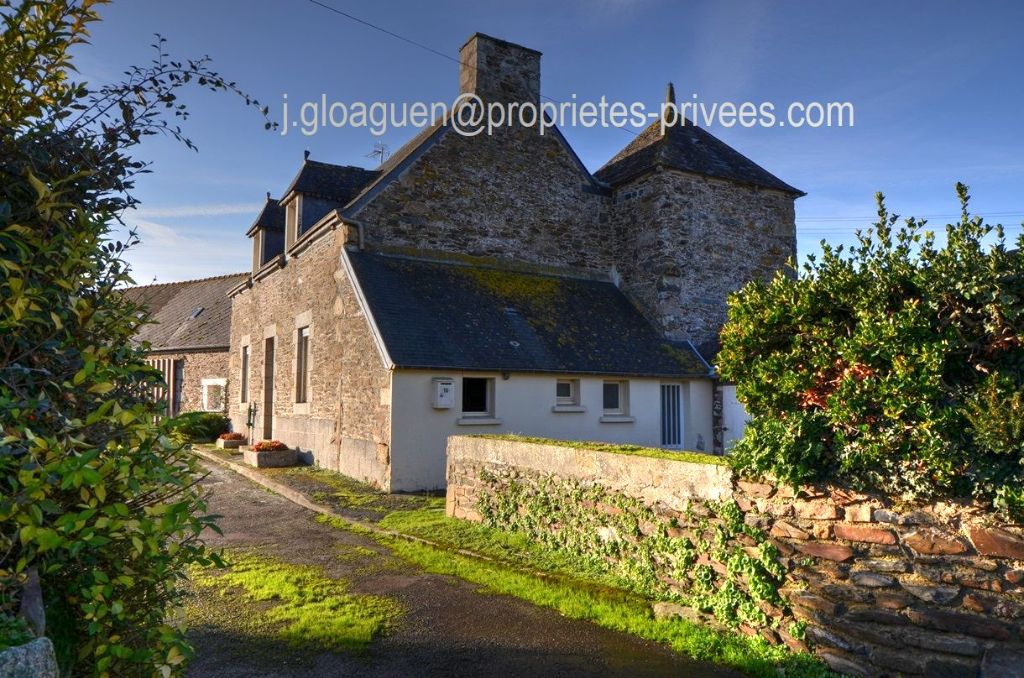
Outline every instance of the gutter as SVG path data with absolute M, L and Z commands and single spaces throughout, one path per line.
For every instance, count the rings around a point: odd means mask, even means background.
M 230 351 L 230 345 L 216 345 L 212 346 L 189 346 L 152 348 L 145 352 L 147 356 L 172 353 L 214 352 L 226 352 Z

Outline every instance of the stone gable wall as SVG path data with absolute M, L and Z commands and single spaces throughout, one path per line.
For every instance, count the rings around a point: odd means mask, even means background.
M 838 672 L 856 675 L 1013 676 L 1024 667 L 1024 527 L 1006 524 L 981 506 L 951 503 L 900 505 L 890 499 L 832 487 L 805 487 L 798 491 L 769 484 L 733 480 L 729 471 L 719 466 L 701 470 L 699 464 L 483 438 L 454 437 L 449 440 L 447 514 L 525 533 L 541 542 L 585 558 L 598 558 L 639 592 L 657 601 L 654 611 L 709 623 L 707 616 L 679 602 L 712 609 L 738 630 L 799 651 L 812 651 Z
M 274 436 L 304 453 L 307 460 L 386 488 L 389 476 L 388 449 L 390 442 L 390 376 L 375 349 L 368 325 L 358 310 L 354 292 L 341 267 L 340 256 L 345 237 L 343 229 L 327 233 L 284 266 L 232 299 L 232 320 L 229 391 L 230 412 L 235 429 L 244 431 L 247 405 L 240 402 L 241 347 L 246 336 L 250 343 L 249 401 L 258 406 L 255 438 L 262 438 L 262 421 L 265 338 L 272 331 L 275 337 L 275 377 Z M 295 353 L 297 320 L 311 323 L 310 394 L 306 405 L 295 404 Z
M 192 351 L 194 352 L 152 353 L 147 355 L 147 359 L 155 361 L 160 360 L 183 360 L 183 382 L 181 386 L 181 405 L 179 413 L 203 410 L 202 380 L 209 378 L 229 378 L 229 353 L 225 351 Z
M 368 247 L 394 247 L 506 259 L 606 274 L 610 267 L 610 259 L 605 253 L 606 231 L 602 214 L 605 198 L 592 192 L 589 178 L 552 133 L 541 136 L 534 129 L 515 127 L 467 138 L 451 130 L 354 216 L 366 225 L 365 242 Z
M 650 173 L 617 188 L 611 209 L 612 255 L 625 292 L 670 338 L 691 340 L 698 347 L 715 340 L 726 319 L 726 296 L 750 280 L 771 278 L 796 252 L 794 198 L 784 193 L 671 170 Z

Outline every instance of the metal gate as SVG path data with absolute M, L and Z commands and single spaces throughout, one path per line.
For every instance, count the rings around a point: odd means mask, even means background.
M 661 423 L 662 431 L 661 438 L 662 446 L 668 448 L 682 448 L 682 436 L 681 397 L 682 388 L 680 384 L 661 384 Z

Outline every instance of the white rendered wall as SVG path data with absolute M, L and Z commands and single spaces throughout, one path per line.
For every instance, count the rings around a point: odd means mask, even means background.
M 429 371 L 395 370 L 392 377 L 391 491 L 407 491 L 445 487 L 446 448 L 448 436 L 490 433 L 510 433 L 558 439 L 627 443 L 655 447 L 661 445 L 661 417 L 660 384 L 669 383 L 659 379 L 629 379 L 629 416 L 636 420 L 628 423 L 601 423 L 603 378 L 560 375 L 512 374 L 506 380 L 498 373 L 467 373 L 456 371 Z M 693 380 L 683 383 L 683 449 L 696 450 L 701 443 L 709 451 L 712 443 L 712 381 Z M 463 376 L 494 378 L 494 416 L 500 423 L 484 425 L 461 425 L 461 380 Z M 553 412 L 556 381 L 560 378 L 578 378 L 580 382 L 580 403 L 585 412 Z M 455 407 L 441 410 L 431 408 L 435 377 L 455 379 Z
M 722 399 L 722 423 L 725 428 L 723 439 L 724 443 L 724 448 L 727 452 L 735 442 L 742 437 L 749 417 L 743 405 L 737 399 L 735 385 L 721 385 Z

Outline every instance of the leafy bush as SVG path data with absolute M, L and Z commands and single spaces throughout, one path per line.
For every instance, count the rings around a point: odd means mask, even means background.
M 15 647 L 29 642 L 35 638 L 26 621 L 20 617 L 0 612 L 0 652 L 10 647 Z
M 227 432 L 230 426 L 230 419 L 226 416 L 218 413 L 197 411 L 184 413 L 172 419 L 168 423 L 169 428 L 191 442 L 208 442 L 214 440 L 223 433 Z
M 811 257 L 798 278 L 779 273 L 770 283 L 752 283 L 731 297 L 719 362 L 722 376 L 737 383 L 737 393 L 754 419 L 733 451 L 739 469 L 758 474 L 768 473 L 792 484 L 833 478 L 859 487 L 918 497 L 975 496 L 1018 511 L 1024 507 L 1024 319 L 1024 255 L 1007 248 L 1002 228 L 989 226 L 969 215 L 967 187 L 957 184 L 963 217 L 945 229 L 945 244 L 939 246 L 924 222 L 909 218 L 901 228 L 879 194 L 879 220 L 849 252 L 823 244 L 821 261 Z
M 156 425 L 158 406 L 147 395 L 163 384 L 132 339 L 147 314 L 115 290 L 132 282 L 120 257 L 136 238 L 116 243 L 110 236 L 120 214 L 136 202 L 127 193 L 146 164 L 127 155 L 146 135 L 163 133 L 190 144 L 169 121 L 187 114 L 176 101 L 175 90 L 192 80 L 213 90 L 233 89 L 201 61 L 176 62 L 161 50 L 150 67 L 129 69 L 126 81 L 94 90 L 70 80 L 74 72 L 68 52 L 86 42 L 88 26 L 97 19 L 94 0 L 0 1 L 0 329 L 0 611 L 9 610 L 28 568 L 38 568 L 49 629 L 60 655 L 76 665 L 63 667 L 67 675 L 146 675 L 179 673 L 190 651 L 175 610 L 183 596 L 181 582 L 189 565 L 215 562 L 202 543 L 201 533 L 215 526 L 196 484 L 199 468 L 194 456 L 169 439 L 166 427 Z

